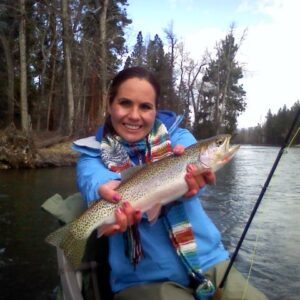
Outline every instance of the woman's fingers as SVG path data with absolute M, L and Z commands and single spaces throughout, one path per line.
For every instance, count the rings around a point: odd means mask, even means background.
M 140 222 L 140 221 L 142 217 L 142 212 L 138 209 L 134 209 L 128 201 L 126 201 L 115 211 L 116 223 L 111 225 L 107 225 L 105 229 L 102 229 L 102 233 L 108 236 L 114 234 L 118 232 L 125 232 L 129 226 L 131 226 L 136 223 Z
M 122 206 L 122 209 L 123 211 L 126 216 L 127 222 L 127 226 L 130 226 L 134 224 L 135 223 L 134 216 L 135 211 L 128 201 L 125 201 Z
M 114 234 L 118 232 L 125 232 L 127 228 L 127 218 L 124 212 L 123 211 L 122 207 L 120 207 L 116 209 L 115 214 L 116 221 L 114 224 L 106 225 L 103 227 L 98 229 L 98 232 L 107 236 L 113 235 Z
M 184 153 L 185 147 L 182 145 L 179 144 L 175 146 L 173 150 L 173 153 L 176 155 L 182 155 Z
M 116 211 L 115 213 L 116 219 L 116 224 L 119 225 L 119 232 L 125 232 L 129 224 L 128 223 L 127 215 L 125 213 L 123 209 L 123 207 L 119 207 Z
M 210 170 L 203 172 L 202 174 L 205 179 L 206 183 L 208 184 L 215 185 L 216 183 L 216 178 L 215 173 Z
M 108 225 L 101 229 L 102 230 L 98 229 L 98 234 L 100 235 L 104 234 L 103 235 L 109 236 L 114 234 L 118 232 L 119 232 L 120 228 L 121 227 L 117 224 L 111 224 L 113 225 Z
M 142 214 L 140 210 L 138 209 L 133 208 L 129 201 L 124 201 L 123 205 L 122 206 L 122 210 L 126 216 L 127 220 L 127 226 L 130 226 L 136 223 L 140 222 L 141 218 L 142 218 Z
M 136 209 L 133 216 L 134 220 L 134 223 L 138 223 L 140 222 L 142 218 L 142 214 L 141 210 L 137 209 Z
M 120 183 L 121 182 L 117 180 L 113 180 L 101 185 L 101 186 L 98 191 L 102 198 L 106 200 L 107 201 L 114 203 L 118 203 L 121 199 L 121 195 L 115 190 L 119 185 Z
M 199 189 L 203 188 L 206 184 L 215 184 L 216 180 L 215 174 L 210 170 L 209 169 L 199 174 L 197 172 L 197 167 L 194 165 L 190 164 L 187 168 L 187 173 L 185 177 L 188 186 L 188 190 L 186 194 L 183 196 L 187 197 L 191 197 L 197 194 Z
M 203 179 L 200 183 L 201 177 L 200 179 L 199 177 L 197 181 L 193 174 L 188 172 L 185 177 L 185 179 L 187 183 L 188 187 L 188 189 L 187 193 L 183 196 L 187 197 L 191 197 L 197 194 L 198 191 L 200 187 L 204 186 L 205 184 L 204 180 Z

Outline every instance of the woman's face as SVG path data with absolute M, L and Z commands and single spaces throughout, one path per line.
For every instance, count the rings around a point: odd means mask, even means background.
M 132 78 L 125 81 L 120 85 L 116 96 L 113 101 L 109 106 L 108 111 L 111 117 L 112 125 L 117 134 L 130 143 L 143 139 L 151 130 L 155 121 L 156 111 L 156 93 L 152 85 L 146 80 L 138 78 Z

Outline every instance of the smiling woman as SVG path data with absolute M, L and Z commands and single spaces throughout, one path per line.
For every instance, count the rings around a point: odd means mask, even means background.
M 127 80 L 120 85 L 119 89 L 114 101 L 109 106 L 108 110 L 112 125 L 118 135 L 129 142 L 135 142 L 141 139 L 149 133 L 154 124 L 156 113 L 156 94 L 154 89 L 150 83 L 143 79 L 133 78 Z
M 131 141 L 137 141 L 147 135 L 154 123 L 160 95 L 160 87 L 153 74 L 142 68 L 131 68 L 119 73 L 114 79 L 109 90 L 108 102 L 109 100 L 108 114 L 105 122 L 104 135 L 117 133 L 126 140 L 126 137 L 122 135 L 128 133 Z M 138 120 L 139 116 L 142 116 L 141 120 Z
M 147 173 L 145 185 L 139 186 L 135 180 L 132 185 L 137 189 L 133 196 L 121 193 L 118 187 L 121 179 L 121 171 L 139 165 L 157 162 L 170 155 L 183 155 L 186 148 L 196 143 L 196 139 L 188 130 L 179 127 L 183 117 L 168 111 L 157 110 L 160 93 L 159 85 L 151 72 L 140 67 L 133 67 L 123 70 L 113 79 L 108 97 L 108 115 L 104 125 L 99 128 L 96 136 L 74 142 L 74 149 L 81 154 L 77 166 L 77 181 L 81 192 L 89 207 L 97 200 L 107 202 L 114 203 L 113 210 L 114 217 L 112 222 L 99 226 L 98 218 L 89 218 L 93 224 L 92 229 L 97 228 L 98 236 L 107 240 L 109 251 L 107 259 L 110 267 L 110 286 L 114 295 L 114 300 L 157 299 L 201 300 L 214 294 L 215 289 L 227 263 L 228 254 L 221 241 L 221 236 L 218 230 L 207 216 L 199 200 L 200 189 L 215 182 L 215 175 L 210 169 L 198 175 L 194 165 L 185 164 L 180 169 L 182 173 L 167 169 L 167 174 L 159 177 L 169 178 L 169 173 L 180 178 L 184 187 L 185 194 L 175 193 L 175 204 L 169 206 L 161 212 L 160 207 L 153 205 L 147 209 L 148 215 L 153 215 L 154 224 L 150 224 L 146 214 L 142 214 L 142 208 L 132 203 L 134 197 L 142 201 L 151 193 L 143 194 L 153 181 L 155 176 Z M 234 272 L 229 281 L 229 287 L 223 300 L 240 298 L 243 288 L 244 279 L 238 272 Z M 264 296 L 253 287 L 249 287 L 245 299 L 265 300 Z M 156 197 L 162 200 L 162 194 L 155 188 L 150 189 L 158 193 Z M 91 207 L 87 212 L 99 206 L 98 204 Z M 184 249 L 192 249 L 188 254 Z M 66 239 L 73 242 L 74 237 Z M 160 188 L 162 180 L 158 180 Z

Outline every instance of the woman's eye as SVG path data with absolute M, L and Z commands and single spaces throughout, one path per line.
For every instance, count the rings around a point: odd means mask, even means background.
M 131 105 L 131 101 L 126 99 L 122 100 L 118 103 L 122 106 L 127 107 L 129 107 Z
M 143 104 L 141 104 L 140 107 L 142 110 L 152 110 L 153 109 L 152 105 L 145 103 Z

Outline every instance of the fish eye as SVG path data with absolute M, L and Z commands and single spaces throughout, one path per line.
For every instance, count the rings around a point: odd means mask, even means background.
M 220 147 L 223 143 L 223 139 L 219 138 L 221 139 L 216 140 L 216 142 L 215 142 L 217 147 Z

